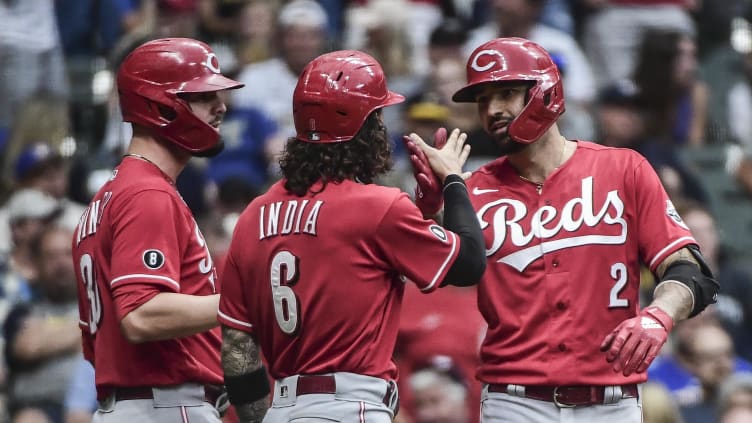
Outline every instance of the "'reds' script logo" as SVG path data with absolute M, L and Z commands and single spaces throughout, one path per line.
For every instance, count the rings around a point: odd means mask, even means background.
M 509 265 L 521 272 L 531 263 L 546 253 L 568 248 L 585 245 L 616 245 L 625 243 L 627 232 L 627 225 L 624 219 L 624 204 L 616 190 L 608 192 L 605 202 L 601 205 L 593 205 L 593 177 L 582 178 L 581 197 L 571 199 L 559 210 L 551 206 L 544 206 L 534 211 L 529 227 L 523 227 L 519 222 L 529 214 L 524 203 L 513 199 L 502 199 L 488 203 L 478 210 L 477 215 L 482 229 L 487 228 L 492 221 L 494 225 L 493 243 L 485 255 L 490 256 L 497 252 L 509 236 L 513 245 L 520 248 L 508 255 L 502 257 L 497 261 Z M 603 224 L 621 228 L 619 235 L 576 235 L 584 225 L 591 228 Z M 547 241 L 555 236 L 562 230 L 571 233 L 571 237 Z M 541 239 L 542 243 L 528 246 L 535 238 Z

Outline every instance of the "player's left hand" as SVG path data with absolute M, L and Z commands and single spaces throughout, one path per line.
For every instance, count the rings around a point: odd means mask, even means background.
M 615 372 L 622 372 L 625 377 L 633 373 L 645 372 L 655 358 L 666 341 L 674 323 L 671 317 L 657 306 L 649 306 L 642 310 L 636 317 L 625 320 L 614 329 L 603 341 L 600 347 L 601 351 L 606 352 L 606 360 L 612 364 Z

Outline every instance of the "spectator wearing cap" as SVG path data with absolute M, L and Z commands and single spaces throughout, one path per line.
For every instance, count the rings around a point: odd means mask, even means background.
M 53 198 L 41 191 L 30 189 L 23 189 L 14 193 L 4 207 L 0 209 L 5 218 L 0 224 L 8 234 L 9 241 L 7 250 L 0 251 L 0 322 L 2 322 L 10 307 L 19 300 L 26 300 L 31 296 L 30 286 L 37 276 L 31 245 L 43 230 L 45 226 L 59 215 L 60 209 L 58 202 Z
M 14 172 L 17 187 L 35 189 L 45 193 L 58 201 L 62 211 L 56 223 L 73 230 L 85 208 L 84 206 L 69 199 L 68 197 L 70 173 L 70 161 L 60 153 L 58 149 L 48 143 L 42 142 L 34 142 L 23 149 L 15 161 Z
M 470 423 L 470 417 L 466 402 L 468 395 L 467 379 L 449 356 L 433 356 L 425 363 L 419 366 L 409 375 L 407 384 L 413 399 L 413 409 L 414 423 Z
M 12 195 L 7 204 L 7 213 L 12 243 L 9 264 L 10 271 L 18 274 L 26 281 L 30 283 L 36 280 L 37 274 L 31 249 L 32 245 L 47 225 L 60 215 L 61 209 L 59 201 L 42 191 L 34 189 L 21 189 Z
M 643 122 L 636 103 L 637 86 L 630 80 L 619 80 L 603 88 L 599 93 L 596 112 L 596 123 L 601 143 L 608 146 L 632 148 L 639 145 L 644 133 Z
M 401 114 L 402 130 L 394 132 L 392 136 L 395 148 L 393 154 L 395 161 L 393 169 L 390 173 L 379 178 L 379 184 L 398 187 L 407 192 L 412 193 L 415 189 L 415 179 L 412 175 L 412 169 L 401 139 L 404 134 L 415 133 L 428 142 L 432 142 L 437 127 L 449 127 L 448 122 L 450 115 L 450 109 L 447 104 L 443 103 L 436 92 L 422 92 L 407 98 Z
M 241 69 L 236 79 L 255 89 L 242 92 L 233 92 L 231 95 L 233 106 L 248 109 L 257 109 L 275 122 L 285 138 L 295 134 L 292 110 L 292 96 L 299 74 L 308 62 L 326 50 L 326 40 L 327 16 L 321 5 L 314 0 L 293 0 L 282 7 L 277 16 L 277 25 L 278 55 L 267 60 L 250 64 Z
M 467 384 L 466 391 L 467 397 L 455 403 L 464 404 L 466 415 L 474 422 L 479 421 L 480 382 L 474 377 L 479 361 L 480 344 L 488 328 L 477 307 L 477 291 L 475 287 L 460 287 L 448 286 L 438 290 L 429 297 L 423 294 L 411 284 L 407 284 L 404 295 L 398 337 L 395 349 L 395 360 L 401 375 L 409 375 L 431 363 L 430 357 L 440 356 L 447 357 L 433 364 L 443 363 L 445 368 L 455 368 L 456 373 L 464 375 Z M 409 382 L 409 377 L 401 377 L 398 381 L 402 408 L 400 413 L 404 418 L 417 419 L 416 405 Z

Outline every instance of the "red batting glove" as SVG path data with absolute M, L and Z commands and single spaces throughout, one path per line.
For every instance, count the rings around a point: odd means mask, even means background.
M 410 158 L 413 169 L 413 173 L 417 183 L 415 190 L 415 202 L 418 207 L 425 216 L 434 216 L 441 210 L 443 203 L 442 183 L 434 173 L 424 152 L 408 137 L 404 135 L 403 139 L 410 154 Z M 434 148 L 441 149 L 447 143 L 447 130 L 442 127 L 437 130 L 434 136 Z
M 642 310 L 636 317 L 625 320 L 614 329 L 610 334 L 606 336 L 600 347 L 601 351 L 606 352 L 606 360 L 612 364 L 615 372 L 623 371 L 623 376 L 628 376 L 633 373 L 644 373 L 655 358 L 666 341 L 674 323 L 672 319 L 666 312 L 655 306 L 649 306 Z

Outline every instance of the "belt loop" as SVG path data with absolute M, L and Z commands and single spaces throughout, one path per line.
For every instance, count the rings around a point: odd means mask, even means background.
M 525 398 L 525 386 L 521 385 L 509 384 L 507 386 L 507 393 L 514 396 L 521 397 Z
M 603 404 L 611 404 L 619 402 L 623 397 L 623 392 L 622 387 L 617 385 L 618 386 L 608 386 L 604 387 L 604 395 Z

